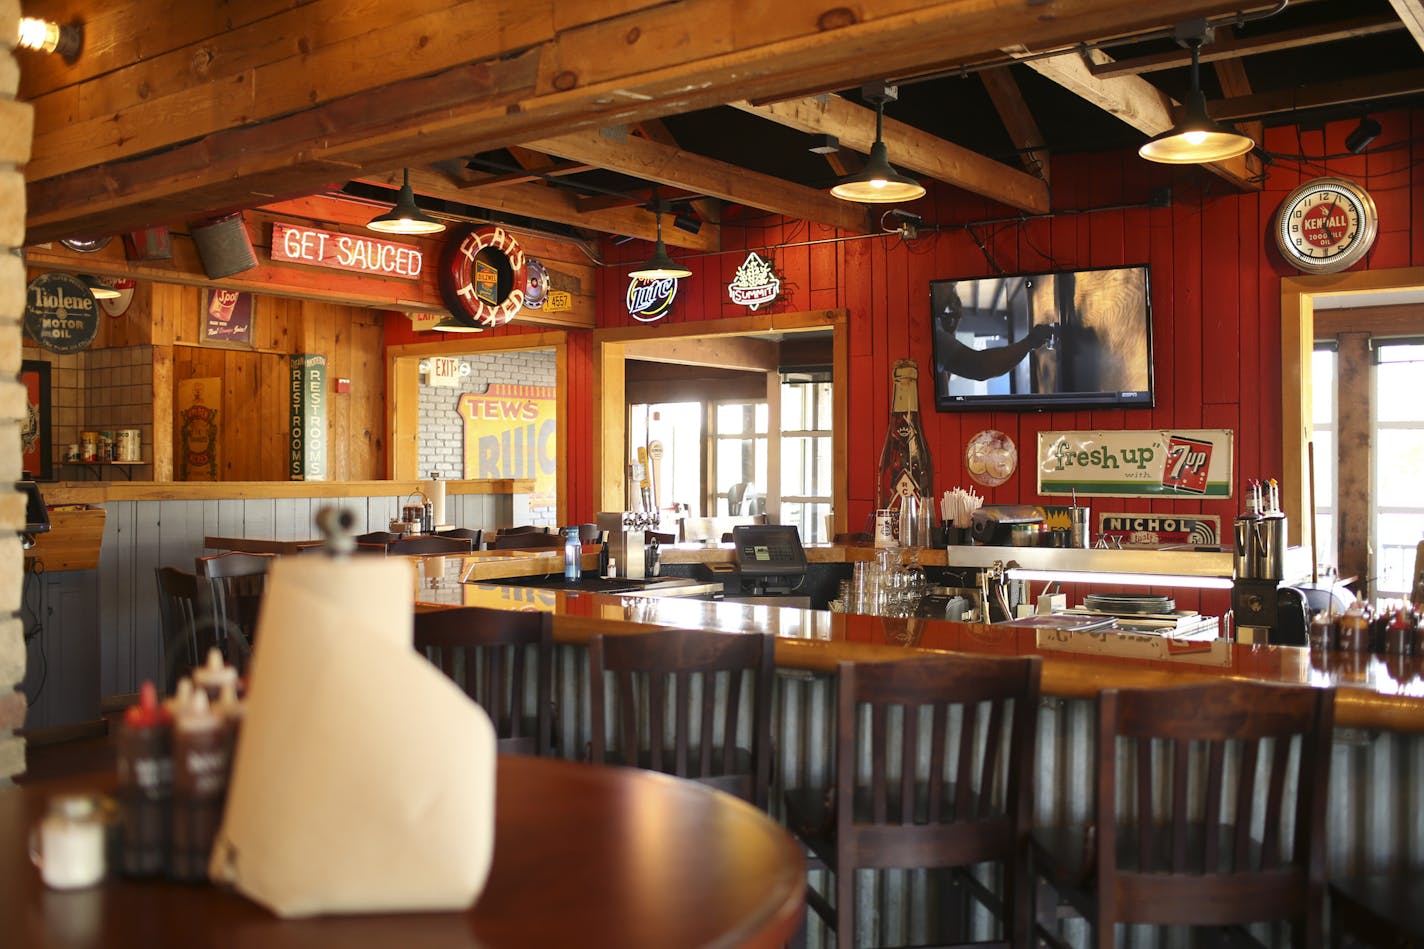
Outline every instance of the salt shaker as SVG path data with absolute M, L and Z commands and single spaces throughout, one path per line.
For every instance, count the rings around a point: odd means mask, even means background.
M 93 886 L 103 879 L 106 871 L 105 850 L 105 826 L 93 796 L 67 794 L 54 796 L 50 800 L 47 815 L 32 834 L 30 841 L 30 857 L 40 870 L 44 883 L 53 889 L 68 890 Z

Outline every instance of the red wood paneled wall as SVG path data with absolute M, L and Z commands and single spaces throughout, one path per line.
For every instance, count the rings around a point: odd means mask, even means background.
M 1152 165 L 1132 152 L 1054 156 L 1052 166 L 1053 217 L 961 227 L 968 222 L 1016 217 L 1012 210 L 943 186 L 910 208 L 945 229 L 906 244 L 894 235 L 836 242 L 832 228 L 753 213 L 723 223 L 723 254 L 687 259 L 695 274 L 684 281 L 669 321 L 686 322 L 747 315 L 727 300 L 725 289 L 748 249 L 770 248 L 786 294 L 773 312 L 845 307 L 851 324 L 849 483 L 849 525 L 859 526 L 873 508 L 875 468 L 887 424 L 891 364 L 904 357 L 919 360 L 924 423 L 935 461 L 936 491 L 971 483 L 961 461 L 965 443 L 978 431 L 992 427 L 1008 433 L 1019 447 L 1021 464 L 1015 477 L 996 489 L 977 488 L 988 503 L 1049 502 L 1037 494 L 1032 460 L 1040 430 L 1222 428 L 1236 432 L 1235 497 L 1224 502 L 1093 499 L 1095 530 L 1097 512 L 1138 511 L 1217 514 L 1227 535 L 1247 479 L 1281 477 L 1280 338 L 1280 277 L 1294 275 L 1270 243 L 1271 220 L 1284 195 L 1305 179 L 1332 173 L 1366 184 L 1380 209 L 1381 233 L 1362 269 L 1424 265 L 1424 168 L 1424 149 L 1415 141 L 1424 131 L 1424 112 L 1377 114 L 1385 130 L 1364 156 L 1349 155 L 1342 142 L 1356 121 L 1333 123 L 1322 130 L 1270 129 L 1264 145 L 1273 156 L 1262 192 L 1240 192 L 1202 169 Z M 1154 409 L 1033 413 L 940 413 L 933 410 L 928 284 L 932 279 L 1142 263 L 1151 265 L 1156 403 Z M 612 264 L 601 272 L 599 319 L 601 326 L 630 325 L 623 303 L 627 271 L 651 252 L 645 244 L 604 247 Z M 1153 189 L 1172 188 L 1169 208 L 1088 209 L 1145 204 Z

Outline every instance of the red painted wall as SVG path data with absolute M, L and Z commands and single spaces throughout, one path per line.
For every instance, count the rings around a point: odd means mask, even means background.
M 1015 477 L 996 489 L 977 488 L 989 503 L 1039 503 L 1032 462 L 1038 432 L 1045 430 L 1224 428 L 1236 432 L 1235 496 L 1226 502 L 1093 499 L 1095 531 L 1097 512 L 1138 511 L 1217 514 L 1227 535 L 1248 478 L 1282 478 L 1280 384 L 1280 277 L 1296 274 L 1276 252 L 1270 236 L 1273 215 L 1285 194 L 1306 179 L 1327 174 L 1353 178 L 1368 187 L 1380 209 L 1381 231 L 1372 252 L 1357 270 L 1424 264 L 1424 186 L 1423 111 L 1377 115 L 1384 132 L 1364 156 L 1350 155 L 1342 144 L 1355 119 L 1312 130 L 1268 129 L 1264 146 L 1273 156 L 1262 192 L 1242 192 L 1196 167 L 1174 168 L 1142 161 L 1134 152 L 1053 157 L 1052 218 L 1000 223 L 923 235 L 908 245 L 895 236 L 781 247 L 838 236 L 830 228 L 752 213 L 723 223 L 723 254 L 687 260 L 695 274 L 684 282 L 668 320 L 681 323 L 748 315 L 727 300 L 725 289 L 748 249 L 771 248 L 786 296 L 771 312 L 845 307 L 851 324 L 849 526 L 858 528 L 873 509 L 876 466 L 887 423 L 891 365 L 899 358 L 919 360 L 924 424 L 935 462 L 936 492 L 971 483 L 961 459 L 965 444 L 976 432 L 993 427 L 1012 436 L 1021 453 Z M 1007 272 L 1149 263 L 1151 268 L 1156 404 L 1153 409 L 1034 413 L 940 413 L 933 410 L 928 284 L 932 279 L 980 276 L 995 272 Z M 945 225 L 1016 216 L 1014 211 L 942 185 L 911 207 L 928 222 Z M 651 253 L 646 243 L 604 248 L 614 265 L 600 271 L 600 326 L 630 326 L 623 303 L 628 270 Z M 1104 206 L 1143 204 L 1158 187 L 1173 189 L 1168 208 L 1085 211 Z M 1301 161 L 1299 155 L 1332 157 Z

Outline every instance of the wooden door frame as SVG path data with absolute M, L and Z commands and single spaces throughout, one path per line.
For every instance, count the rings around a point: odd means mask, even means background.
M 1315 341 L 1314 310 L 1316 296 L 1356 295 L 1424 286 L 1424 266 L 1283 278 L 1281 282 L 1282 372 L 1282 444 L 1283 454 L 1282 505 L 1289 519 L 1289 544 L 1309 544 L 1313 524 L 1306 487 L 1309 483 L 1307 444 L 1312 440 L 1312 417 L 1311 356 Z
M 568 509 L 568 413 L 569 397 L 567 363 L 568 331 L 550 330 L 531 334 L 489 337 L 472 334 L 447 334 L 449 338 L 433 342 L 393 345 L 386 348 L 387 435 L 389 477 L 394 480 L 419 480 L 425 476 L 418 469 L 418 367 L 421 358 L 434 355 L 450 356 L 516 352 L 553 349 L 555 356 L 557 484 L 556 499 L 556 523 L 565 523 Z
M 835 535 L 847 521 L 848 493 L 849 362 L 848 313 L 843 308 L 693 322 L 596 330 L 593 335 L 594 411 L 594 430 L 600 434 L 594 447 L 595 499 L 601 511 L 621 511 L 625 505 L 625 477 L 627 434 L 627 413 L 624 377 L 627 346 L 637 342 L 801 332 L 831 329 L 833 341 L 833 473 L 832 503 Z M 779 418 L 771 422 L 779 427 Z

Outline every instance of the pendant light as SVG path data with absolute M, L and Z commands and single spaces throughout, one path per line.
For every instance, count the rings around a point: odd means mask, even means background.
M 1251 138 L 1219 124 L 1207 115 L 1206 102 L 1199 82 L 1199 52 L 1207 37 L 1202 31 L 1181 40 L 1191 50 L 1190 87 L 1184 102 L 1182 116 L 1173 128 L 1152 138 L 1139 149 L 1139 155 L 1146 160 L 1169 164 L 1196 164 L 1217 162 L 1237 157 L 1251 150 L 1255 144 Z
M 417 204 L 409 180 L 409 171 L 407 167 L 404 171 L 403 183 L 394 206 L 390 211 L 376 217 L 367 224 L 368 229 L 380 232 L 404 235 L 420 235 L 437 233 L 445 230 L 445 224 L 422 211 Z
M 480 333 L 484 331 L 483 327 L 460 321 L 452 316 L 448 316 L 430 328 L 434 331 L 448 333 Z
M 632 278 L 650 280 L 673 278 L 681 279 L 691 276 L 691 270 L 671 259 L 668 254 L 661 233 L 661 217 L 664 209 L 661 203 L 654 200 L 654 208 L 656 219 L 656 231 L 657 235 L 654 253 L 651 259 L 630 274 Z
M 118 289 L 89 274 L 77 274 L 80 281 L 84 283 L 95 300 L 118 299 L 122 294 Z
M 882 139 L 883 111 L 885 103 L 899 98 L 897 86 L 880 83 L 863 88 L 863 97 L 876 104 L 876 134 L 866 163 L 859 172 L 842 178 L 830 190 L 831 195 L 845 200 L 863 203 L 897 203 L 915 200 L 925 195 L 926 190 L 918 181 L 895 170 L 888 161 L 888 150 Z

